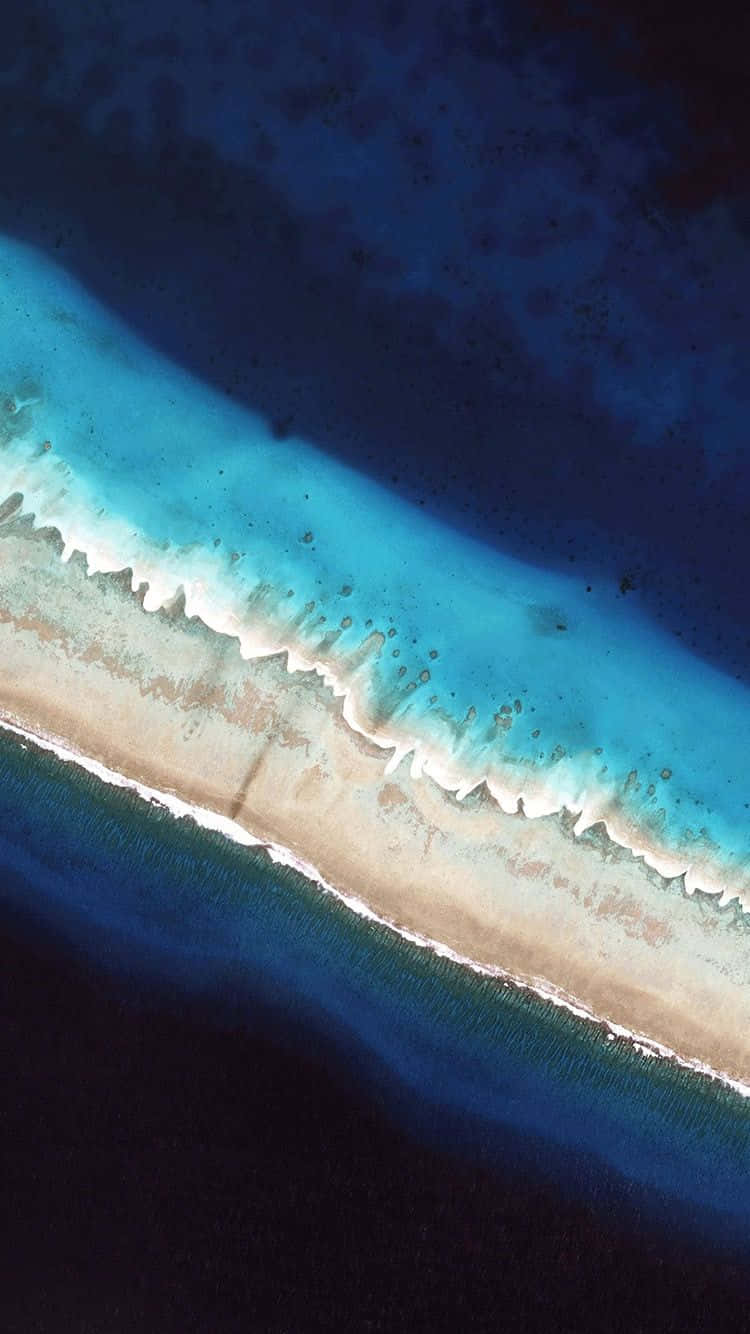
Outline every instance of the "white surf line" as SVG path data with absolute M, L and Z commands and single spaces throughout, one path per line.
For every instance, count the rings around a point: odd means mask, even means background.
M 132 790 L 146 802 L 167 809 L 177 818 L 189 818 L 200 827 L 218 832 L 237 844 L 264 848 L 273 862 L 292 868 L 361 917 L 386 928 L 412 944 L 479 974 L 502 981 L 504 985 L 532 992 L 542 1000 L 565 1009 L 576 1017 L 608 1030 L 608 1040 L 623 1039 L 644 1057 L 664 1059 L 730 1088 L 744 1098 L 750 1098 L 750 1085 L 695 1059 L 683 1057 L 667 1046 L 596 1014 L 574 997 L 541 978 L 525 979 L 500 966 L 480 963 L 423 934 L 409 930 L 374 912 L 363 900 L 330 884 L 313 865 L 301 859 L 284 846 L 254 836 L 233 820 L 132 779 L 73 749 L 65 741 L 50 734 L 32 732 L 10 714 L 0 710 L 0 728 L 42 749 L 53 752 L 60 760 L 77 765 L 109 785 Z
M 411 754 L 411 777 L 427 776 L 460 801 L 483 783 L 503 813 L 517 815 L 522 800 L 524 817 L 532 819 L 566 812 L 577 817 L 573 832 L 576 838 L 597 823 L 602 825 L 609 840 L 649 866 L 666 883 L 680 879 L 683 893 L 690 898 L 697 891 L 717 899 L 721 908 L 736 900 L 742 914 L 750 914 L 750 901 L 723 879 L 668 851 L 638 839 L 606 811 L 611 802 L 605 795 L 597 801 L 587 790 L 564 797 L 550 796 L 549 780 L 542 775 L 538 793 L 501 786 L 496 777 L 486 773 L 469 777 L 443 752 L 401 728 L 391 735 L 371 732 L 357 716 L 354 687 L 345 683 L 328 662 L 308 657 L 303 646 L 263 639 L 263 632 L 241 626 L 235 613 L 223 611 L 207 598 L 204 581 L 181 582 L 174 573 L 165 580 L 163 573 L 146 564 L 126 560 L 79 532 L 63 533 L 58 514 L 52 523 L 65 545 L 60 559 L 66 564 L 76 549 L 85 557 L 87 575 L 120 573 L 130 569 L 133 593 L 147 584 L 141 607 L 149 613 L 169 605 L 180 591 L 185 595 L 185 619 L 197 616 L 211 631 L 237 639 L 241 657 L 246 661 L 285 654 L 288 673 L 315 673 L 335 697 L 343 699 L 342 716 L 349 727 L 382 750 L 393 752 L 385 764 L 385 775 L 391 774 Z M 31 513 L 32 525 L 37 529 L 36 514 Z M 38 526 L 51 526 L 43 521 Z
M 721 908 L 736 900 L 742 914 L 750 914 L 750 900 L 719 875 L 713 877 L 705 864 L 699 866 L 641 838 L 607 810 L 612 801 L 603 793 L 599 798 L 586 790 L 564 796 L 551 795 L 548 777 L 541 774 L 537 792 L 504 786 L 489 772 L 468 777 L 451 759 L 450 755 L 420 737 L 397 727 L 392 735 L 372 733 L 358 717 L 354 686 L 345 684 L 331 663 L 307 656 L 304 645 L 285 644 L 276 637 L 264 640 L 262 629 L 242 625 L 235 614 L 212 603 L 203 580 L 181 582 L 175 573 L 167 574 L 156 566 L 126 560 L 79 530 L 63 532 L 59 513 L 52 522 L 63 542 L 62 562 L 66 563 L 77 549 L 85 557 L 87 575 L 132 571 L 131 586 L 135 594 L 144 583 L 148 586 L 142 601 L 143 611 L 152 612 L 170 604 L 181 590 L 185 596 L 185 619 L 198 616 L 210 630 L 237 639 L 243 660 L 286 654 L 288 673 L 315 673 L 332 693 L 343 700 L 342 714 L 346 724 L 380 749 L 393 752 L 386 762 L 385 775 L 391 774 L 411 754 L 411 777 L 428 776 L 460 802 L 483 783 L 503 813 L 517 815 L 522 800 L 524 817 L 531 819 L 566 812 L 577 817 L 573 832 L 576 838 L 597 823 L 602 825 L 609 840 L 649 866 L 666 883 L 681 880 L 683 893 L 690 898 L 697 891 L 717 899 Z M 124 522 L 115 518 L 111 522 L 124 529 Z M 37 515 L 32 513 L 32 525 L 37 529 Z

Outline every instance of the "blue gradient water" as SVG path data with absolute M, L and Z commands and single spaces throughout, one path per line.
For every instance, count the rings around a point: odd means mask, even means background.
M 394 1116 L 427 1137 L 475 1145 L 479 1125 L 490 1156 L 527 1153 L 529 1168 L 550 1175 L 578 1196 L 659 1221 L 679 1217 L 682 1231 L 720 1245 L 746 1245 L 750 1204 L 745 1187 L 750 1162 L 750 1105 L 738 1095 L 663 1062 L 652 1060 L 549 1005 L 436 957 L 354 914 L 292 871 L 272 865 L 264 852 L 242 848 L 123 791 L 5 733 L 0 738 L 0 852 L 4 908 L 22 909 L 61 930 L 73 951 L 89 956 L 133 985 L 138 977 L 182 987 L 249 1016 L 261 999 L 317 1041 L 343 1046 L 359 1083 L 370 1084 Z

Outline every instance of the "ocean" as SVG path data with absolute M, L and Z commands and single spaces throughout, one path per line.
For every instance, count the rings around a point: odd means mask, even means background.
M 61 531 L 66 553 L 86 552 L 90 571 L 131 568 L 134 589 L 146 581 L 145 607 L 155 610 L 184 592 L 186 613 L 237 637 L 246 656 L 288 649 L 300 665 L 316 663 L 349 697 L 354 724 L 384 744 L 393 741 L 413 766 L 464 794 L 484 780 L 505 810 L 516 811 L 519 795 L 528 815 L 566 808 L 583 812 L 580 829 L 604 819 L 613 835 L 673 876 L 688 872 L 686 885 L 724 894 L 724 901 L 749 893 L 745 769 L 746 684 L 693 654 L 612 583 L 585 570 L 575 576 L 524 563 L 426 513 L 300 439 L 275 439 L 267 421 L 200 384 L 151 350 L 44 256 L 5 240 L 3 266 L 5 447 L 0 460 L 3 498 L 23 495 L 22 511 Z M 385 640 L 379 656 L 361 661 L 362 647 L 374 633 Z
M 578 834 L 598 824 L 665 876 L 665 896 L 689 894 L 732 926 L 744 958 L 750 926 L 747 753 L 750 662 L 746 583 L 750 481 L 745 455 L 748 256 L 745 190 L 720 163 L 746 161 L 738 126 L 729 152 L 688 72 L 657 78 L 665 48 L 622 8 L 652 62 L 545 12 L 537 24 L 511 5 L 424 8 L 373 4 L 158 5 L 40 6 L 9 17 L 0 67 L 4 183 L 0 193 L 0 520 L 25 513 L 86 555 L 90 572 L 129 569 L 149 611 L 185 596 L 185 612 L 237 637 L 244 656 L 287 651 L 290 671 L 314 666 L 345 703 L 346 721 L 384 746 L 384 765 L 433 777 L 462 799 L 483 782 L 505 812 L 572 812 Z M 29 1318 L 30 1280 L 8 1299 L 8 1327 L 230 1328 L 251 1310 L 260 1328 L 423 1328 L 445 1311 L 482 1329 L 497 1301 L 528 1327 L 560 1328 L 606 1287 L 611 1320 L 631 1302 L 633 1327 L 671 1328 L 724 1302 L 725 1327 L 742 1328 L 738 1293 L 746 1283 L 748 1103 L 739 1091 L 663 1059 L 535 994 L 465 967 L 360 915 L 308 877 L 5 731 L 0 736 L 0 847 L 8 1032 L 16 1083 L 14 1199 L 30 1274 L 36 1212 L 62 1210 L 41 1251 L 41 1304 Z M 63 1200 L 97 1198 L 87 1136 L 100 1145 L 102 1196 L 83 1230 L 101 1228 L 113 1257 L 100 1269 L 65 1249 Z M 118 1224 L 103 1202 L 125 1180 L 128 1205 Z M 213 1063 L 217 1049 L 237 1080 L 234 1102 Z M 218 1138 L 192 1184 L 186 1161 L 212 1140 Z M 42 1037 L 48 999 L 60 1053 Z M 32 1162 L 44 1142 L 48 1194 Z M 199 1236 L 176 1220 L 195 1203 Z M 317 1240 L 292 1224 L 313 1212 Z M 157 1090 L 173 1049 L 177 1078 Z M 301 1106 L 316 1130 L 306 1155 Z M 140 1254 L 148 1286 L 130 1282 Z M 366 1241 L 367 1199 L 378 1236 Z
M 291 867 L 275 865 L 264 848 L 247 848 L 4 731 L 1 786 L 4 989 L 12 1102 L 6 1119 L 15 1149 L 9 1181 L 22 1235 L 29 1211 L 24 1161 L 36 1162 L 31 1198 L 46 1184 L 49 1210 L 64 1208 L 74 1229 L 102 1228 L 108 1290 L 99 1292 L 89 1252 L 57 1275 L 70 1243 L 46 1228 L 29 1244 L 52 1315 L 91 1310 L 154 1313 L 160 1283 L 178 1284 L 158 1327 L 172 1328 L 186 1302 L 207 1304 L 203 1320 L 271 1319 L 265 1308 L 278 1277 L 279 1259 L 258 1272 L 259 1235 L 270 1225 L 280 1246 L 289 1245 L 290 1218 L 304 1229 L 311 1207 L 304 1142 L 323 1177 L 313 1192 L 321 1229 L 340 1227 L 341 1191 L 358 1201 L 349 1247 L 321 1280 L 327 1305 L 310 1307 L 310 1329 L 334 1303 L 337 1273 L 342 1310 L 377 1308 L 398 1328 L 415 1327 L 420 1301 L 431 1311 L 434 1292 L 398 1298 L 406 1269 L 419 1288 L 422 1261 L 438 1262 L 455 1226 L 468 1230 L 468 1254 L 456 1280 L 459 1290 L 477 1265 L 498 1301 L 517 1263 L 550 1263 L 546 1248 L 574 1247 L 561 1275 L 559 1254 L 539 1288 L 546 1304 L 571 1299 L 593 1270 L 617 1270 L 601 1313 L 657 1263 L 658 1288 L 627 1296 L 635 1316 L 643 1299 L 683 1321 L 699 1289 L 738 1329 L 746 1276 L 750 1107 L 741 1095 L 677 1065 L 641 1054 L 631 1043 L 528 993 L 438 956 L 361 917 Z M 205 1229 L 212 1216 L 214 1155 L 238 1174 L 222 1187 L 234 1212 L 223 1244 L 207 1247 L 203 1263 L 218 1289 L 210 1296 L 184 1274 L 184 1255 L 168 1242 L 186 1207 Z M 131 1291 L 118 1238 L 122 1230 L 126 1253 L 143 1226 L 165 1234 L 138 1262 L 149 1288 Z M 431 1201 L 418 1207 L 425 1254 L 398 1253 L 415 1223 L 407 1221 L 427 1155 L 433 1176 Z M 267 1155 L 270 1134 L 281 1205 L 269 1218 L 257 1185 L 257 1155 Z M 302 1236 L 298 1278 L 276 1309 L 296 1311 L 309 1270 L 327 1248 Z M 355 1229 L 373 1179 L 388 1180 L 389 1206 L 374 1202 L 372 1250 Z M 28 1310 L 34 1281 L 23 1265 L 11 1287 L 10 1312 Z M 244 1220 L 244 1266 L 234 1254 L 238 1213 Z M 153 1198 L 160 1169 L 174 1179 L 168 1196 Z M 508 1227 L 505 1257 L 487 1253 Z M 178 1207 L 174 1199 L 196 1175 L 194 1193 Z M 122 1190 L 129 1201 L 124 1218 L 111 1201 Z M 439 1296 L 440 1309 L 452 1311 L 456 1290 Z M 372 1285 L 359 1306 L 358 1274 Z M 232 1115 L 227 1119 L 225 1081 L 231 1084 Z M 479 1320 L 487 1299 L 474 1292 Z M 391 1276 L 378 1289 L 378 1264 Z

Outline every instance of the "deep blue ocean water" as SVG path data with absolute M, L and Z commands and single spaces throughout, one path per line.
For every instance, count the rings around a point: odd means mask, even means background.
M 554 1006 L 427 952 L 353 912 L 292 869 L 275 866 L 265 852 L 239 846 L 101 780 L 6 733 L 0 738 L 3 892 L 4 906 L 31 913 L 61 932 L 71 948 L 119 977 L 124 987 L 174 985 L 204 997 L 208 1007 L 250 1018 L 255 1004 L 265 1004 L 285 1023 L 347 1052 L 357 1081 L 374 1089 L 395 1118 L 403 1117 L 416 1133 L 474 1147 L 478 1139 L 502 1161 L 525 1142 L 528 1161 L 585 1198 L 610 1194 L 613 1209 L 627 1205 L 647 1221 L 668 1219 L 710 1244 L 746 1246 L 750 1205 L 746 1187 L 750 1163 L 750 1106 L 740 1095 L 671 1064 L 646 1057 Z
M 248 598 L 276 634 L 343 668 L 368 629 L 395 630 L 379 663 L 354 682 L 376 721 L 444 745 L 470 778 L 510 761 L 572 802 L 595 791 L 684 858 L 709 852 L 728 886 L 747 872 L 748 558 L 747 374 L 748 212 L 741 22 L 724 2 L 697 20 L 676 4 L 645 16 L 637 2 L 613 8 L 611 26 L 583 7 L 573 23 L 557 6 L 327 4 L 160 4 L 29 5 L 6 17 L 0 61 L 0 390 L 14 403 L 1 411 L 0 476 L 75 545 L 110 545 L 122 563 L 149 570 L 154 598 L 198 579 L 245 624 Z M 2 886 L 6 913 L 25 949 L 54 928 L 54 954 L 114 975 L 126 1008 L 151 987 L 193 997 L 243 1030 L 261 1005 L 299 1057 L 309 1046 L 418 1142 L 557 1183 L 552 1214 L 573 1196 L 630 1236 L 678 1237 L 731 1249 L 747 1233 L 747 1110 L 733 1094 L 640 1056 L 534 1001 L 459 971 L 359 921 L 297 877 L 2 738 Z

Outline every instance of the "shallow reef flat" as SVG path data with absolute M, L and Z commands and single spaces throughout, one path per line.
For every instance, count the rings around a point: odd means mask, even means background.
M 686 893 L 683 878 L 667 879 L 607 837 L 602 824 L 576 835 L 576 815 L 565 811 L 532 819 L 503 811 L 483 784 L 460 800 L 425 773 L 415 772 L 347 724 L 342 701 L 316 671 L 292 670 L 285 653 L 243 659 L 237 638 L 212 631 L 197 616 L 187 617 L 181 597 L 154 612 L 144 609 L 145 588 L 132 592 L 130 572 L 89 574 L 81 553 L 61 561 L 63 542 L 55 529 L 36 529 L 30 516 L 8 513 L 0 528 L 0 708 L 3 718 L 36 734 L 58 738 L 71 749 L 149 787 L 230 819 L 261 841 L 282 845 L 335 889 L 358 900 L 391 925 L 441 945 L 467 961 L 505 974 L 734 1081 L 750 1085 L 750 920 L 736 901 L 721 906 L 716 896 Z M 371 635 L 361 645 L 364 655 L 382 652 L 382 639 Z
M 502 548 L 448 521 L 422 503 L 325 453 L 314 433 L 277 431 L 263 414 L 195 377 L 153 347 L 44 252 L 2 237 L 0 255 L 4 320 L 0 326 L 0 519 L 34 514 L 36 526 L 58 529 L 66 556 L 85 551 L 89 573 L 128 569 L 148 611 L 172 604 L 182 589 L 186 613 L 239 643 L 243 657 L 287 652 L 291 667 L 319 668 L 338 695 L 345 692 L 344 719 L 395 754 L 461 797 L 483 785 L 506 813 L 547 814 L 578 811 L 577 834 L 603 821 L 611 839 L 643 855 L 660 874 L 750 907 L 745 737 L 750 695 L 739 674 L 710 665 L 654 617 L 626 577 L 617 582 L 589 557 L 561 571 L 556 564 L 518 559 L 511 530 Z

